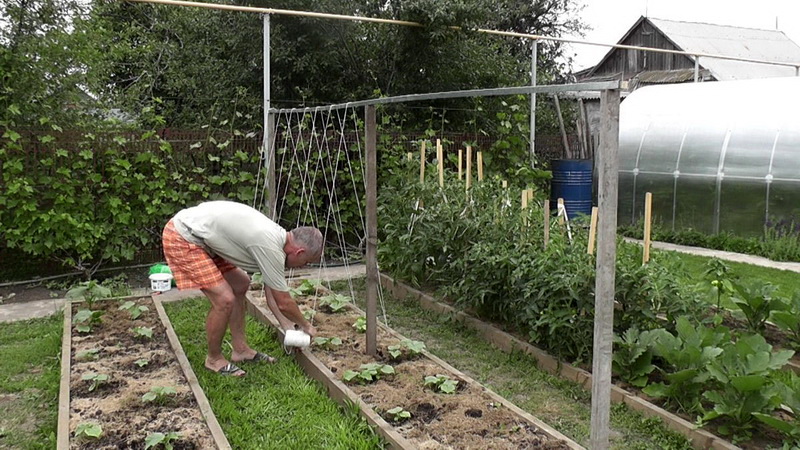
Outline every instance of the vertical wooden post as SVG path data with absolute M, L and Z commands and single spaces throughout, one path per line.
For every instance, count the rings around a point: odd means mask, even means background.
M 594 449 L 605 449 L 609 447 L 610 404 L 613 331 L 613 305 L 615 290 L 616 242 L 619 163 L 619 117 L 620 89 L 602 90 L 601 97 L 601 116 L 600 143 L 598 151 L 597 163 L 599 171 L 598 186 L 598 241 L 596 265 L 595 310 L 593 341 L 591 430 L 590 447 Z
M 522 189 L 521 192 L 521 210 L 523 218 L 523 226 L 527 227 L 528 223 L 528 215 L 527 210 L 528 204 L 528 200 L 527 189 Z
M 412 161 L 413 157 L 413 153 L 412 152 L 408 152 L 407 155 L 407 159 L 408 161 Z
M 543 248 L 546 249 L 548 244 L 549 239 L 550 223 L 550 202 L 547 198 L 544 202 L 544 218 L 543 222 L 544 226 L 544 239 Z
M 481 151 L 477 151 L 477 165 L 478 181 L 482 181 L 483 179 L 483 164 L 482 153 Z
M 421 144 L 420 153 L 421 157 L 420 162 L 420 184 L 424 184 L 426 157 L 425 152 L 426 154 L 426 141 L 423 140 Z
M 594 252 L 595 243 L 598 212 L 598 208 L 593 206 L 591 213 L 590 227 L 589 234 L 587 249 L 587 253 L 591 256 Z
M 507 180 L 502 180 L 502 188 L 505 189 L 508 187 L 508 183 Z
M 463 165 L 463 149 L 459 149 L 458 152 L 458 180 L 461 181 L 463 177 L 463 173 L 462 169 Z
M 559 225 L 563 225 L 565 221 L 564 216 L 561 211 L 565 211 L 564 202 L 563 198 L 558 198 L 557 203 L 557 212 L 559 220 Z
M 471 173 L 472 167 L 471 162 L 472 150 L 472 146 L 467 146 L 466 159 L 466 189 L 469 190 L 471 185 Z
M 529 203 L 530 202 L 532 202 L 534 197 L 534 190 L 531 188 L 527 189 L 526 190 L 526 191 Z
M 437 139 L 436 145 L 437 159 L 438 170 L 439 180 L 439 185 L 442 189 L 444 184 L 443 159 L 443 150 L 440 139 Z
M 366 309 L 367 326 L 366 339 L 366 354 L 373 356 L 377 355 L 377 303 L 378 281 L 377 254 L 377 158 L 376 151 L 377 137 L 376 114 L 374 105 L 367 105 L 365 111 L 366 160 L 367 165 L 366 172 L 366 265 L 367 278 Z
M 645 198 L 644 228 L 644 235 L 643 264 L 648 263 L 650 258 L 651 234 L 652 203 L 652 193 L 647 191 Z
M 267 172 L 266 177 L 266 188 L 268 192 L 268 217 L 277 223 L 277 199 L 276 190 L 275 143 L 274 138 L 276 129 L 275 122 L 275 114 L 270 112 L 267 116 L 267 127 L 265 131 L 265 141 L 266 159 L 265 163 Z

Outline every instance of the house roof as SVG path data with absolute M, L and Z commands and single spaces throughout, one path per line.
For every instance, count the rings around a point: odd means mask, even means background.
M 675 21 L 653 18 L 641 17 L 617 43 L 622 44 L 643 21 L 648 21 L 680 50 L 691 53 L 714 54 L 770 61 L 800 64 L 800 47 L 786 36 L 783 32 L 775 30 L 767 30 L 701 23 Z M 795 67 L 769 65 L 705 57 L 700 57 L 700 67 L 706 69 L 718 80 L 728 80 L 762 78 L 796 76 Z M 584 71 L 589 77 L 618 49 L 612 48 L 595 67 Z
M 800 47 L 780 31 L 747 28 L 701 23 L 683 22 L 652 18 L 647 19 L 678 47 L 687 52 L 705 53 L 770 61 L 800 64 Z M 794 67 L 771 65 L 701 57 L 700 65 L 709 70 L 717 80 L 727 80 L 792 76 L 796 75 Z

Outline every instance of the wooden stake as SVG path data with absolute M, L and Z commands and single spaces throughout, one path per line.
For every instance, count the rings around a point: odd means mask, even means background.
M 481 151 L 477 151 L 477 162 L 478 168 L 477 166 L 478 176 L 478 181 L 482 181 L 483 179 L 483 164 L 482 153 Z
M 408 152 L 407 155 L 407 160 L 410 161 L 413 159 L 413 154 L 412 152 Z
M 598 208 L 593 206 L 591 214 L 590 226 L 588 244 L 587 249 L 587 253 L 592 256 L 594 253 L 597 223 L 598 213 Z
M 546 249 L 548 244 L 549 239 L 550 221 L 550 201 L 545 199 L 544 204 L 544 221 L 543 219 L 544 227 L 544 249 Z
M 650 257 L 651 235 L 652 202 L 652 193 L 647 191 L 645 198 L 645 206 L 644 229 L 644 243 L 643 260 L 643 264 L 649 262 Z
M 526 189 L 526 191 L 528 198 L 529 202 L 532 202 L 534 197 L 533 192 L 534 194 L 533 189 Z
M 472 146 L 467 146 L 466 159 L 466 189 L 469 190 L 471 183 L 471 173 L 472 167 L 471 162 L 472 150 Z
M 522 189 L 521 194 L 521 209 L 523 217 L 523 224 L 526 228 L 528 225 L 528 216 L 527 212 L 528 202 L 527 190 Z
M 420 153 L 421 157 L 420 164 L 420 184 L 424 184 L 425 169 L 426 151 L 426 141 L 423 141 L 420 148 Z
M 443 160 L 443 150 L 440 139 L 437 139 L 436 146 L 438 167 L 439 181 L 440 188 L 443 188 L 444 183 Z
M 565 223 L 564 216 L 561 211 L 565 211 L 564 206 L 564 202 L 563 198 L 559 198 L 557 201 L 558 203 L 557 212 L 559 219 L 559 224 L 562 225 Z
M 459 149 L 458 152 L 458 180 L 461 181 L 463 177 L 463 169 L 462 171 L 463 164 L 463 149 Z
M 528 204 L 528 199 L 527 190 L 522 190 L 521 193 L 521 207 L 523 210 L 527 208 Z
M 507 180 L 502 180 L 502 187 L 503 189 L 507 189 L 508 185 L 508 184 Z

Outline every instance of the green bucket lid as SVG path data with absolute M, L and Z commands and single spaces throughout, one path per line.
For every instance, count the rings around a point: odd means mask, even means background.
M 163 264 L 159 263 L 154 265 L 150 268 L 149 273 L 150 275 L 158 273 L 171 273 L 171 271 L 169 267 L 165 264 Z

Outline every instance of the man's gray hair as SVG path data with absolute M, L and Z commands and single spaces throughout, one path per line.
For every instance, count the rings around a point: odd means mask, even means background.
M 322 255 L 324 242 L 322 234 L 320 230 L 314 227 L 308 227 L 307 226 L 294 228 L 291 232 L 294 242 L 299 246 L 305 249 L 307 253 L 316 259 L 319 259 Z

